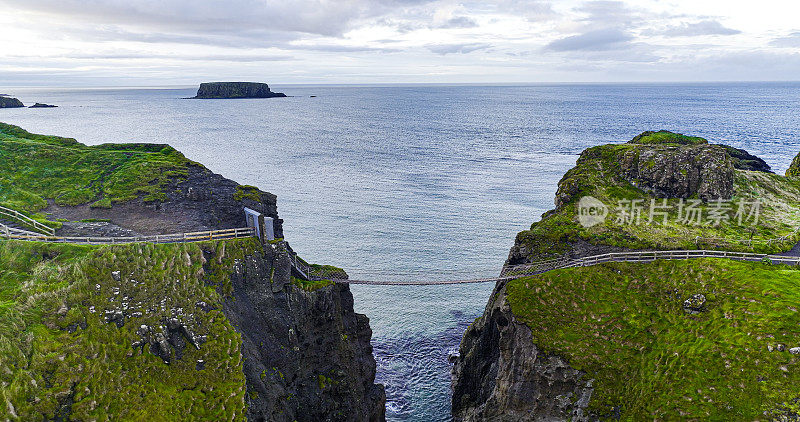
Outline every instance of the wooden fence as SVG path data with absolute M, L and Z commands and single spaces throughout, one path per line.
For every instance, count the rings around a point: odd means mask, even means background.
M 19 222 L 26 226 L 32 227 L 33 230 L 40 232 L 49 236 L 55 236 L 55 229 L 47 226 L 15 210 L 0 206 L 0 216 L 2 216 Z
M 253 227 L 194 232 L 145 236 L 115 237 L 65 237 L 44 235 L 27 231 L 15 229 L 0 225 L 0 237 L 13 240 L 34 241 L 65 243 L 88 244 L 98 245 L 103 244 L 120 244 L 144 242 L 155 243 L 184 243 L 250 237 L 256 236 Z

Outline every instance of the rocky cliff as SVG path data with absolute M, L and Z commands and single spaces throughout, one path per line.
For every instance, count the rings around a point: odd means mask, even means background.
M 266 254 L 250 254 L 235 262 L 231 275 L 231 298 L 223 304 L 223 311 L 242 334 L 243 368 L 247 383 L 248 420 L 255 421 L 353 421 L 375 422 L 384 420 L 385 396 L 383 386 L 374 384 L 376 364 L 372 354 L 371 333 L 368 317 L 353 312 L 353 298 L 346 284 L 333 284 L 310 291 L 295 286 L 290 279 L 291 270 L 287 254 L 280 248 L 267 248 Z M 214 254 L 206 254 L 209 260 L 215 259 Z
M 19 100 L 17 98 L 13 98 L 5 96 L 0 96 L 0 108 L 17 108 L 24 107 L 23 103 Z
M 800 395 L 791 380 L 800 379 L 800 315 L 793 303 L 800 299 L 800 271 L 793 267 L 718 259 L 702 259 L 687 261 L 658 261 L 651 263 L 608 263 L 590 267 L 562 269 L 497 284 L 484 313 L 465 332 L 453 369 L 453 415 L 456 421 L 480 421 L 709 420 L 800 420 Z M 555 209 L 544 214 L 541 221 L 519 234 L 506 264 L 514 265 L 554 256 L 581 256 L 618 250 L 658 248 L 734 248 L 736 243 L 703 243 L 696 238 L 682 243 L 681 236 L 700 234 L 717 237 L 743 237 L 754 228 L 729 221 L 716 227 L 706 223 L 699 229 L 685 222 L 667 223 L 678 216 L 667 212 L 664 221 L 616 221 L 611 208 L 616 201 L 648 203 L 667 196 L 665 204 L 679 205 L 691 200 L 706 213 L 702 192 L 729 193 L 742 197 L 749 193 L 778 205 L 756 227 L 770 237 L 778 233 L 791 234 L 800 224 L 792 215 L 800 204 L 800 184 L 794 179 L 769 173 L 769 166 L 745 152 L 718 145 L 708 145 L 705 139 L 663 132 L 646 132 L 627 144 L 595 147 L 585 151 L 560 182 Z M 608 219 L 591 227 L 581 225 L 579 199 L 587 194 L 609 204 Z M 790 248 L 798 241 L 795 236 L 779 247 Z M 746 245 L 748 252 L 761 247 L 755 242 Z
M 86 246 L 32 242 L 0 241 L 0 376 L 0 420 L 154 420 L 351 421 L 384 421 L 384 387 L 374 384 L 375 370 L 368 317 L 353 312 L 353 298 L 347 285 L 324 281 L 303 281 L 292 277 L 289 245 L 280 240 L 262 244 L 254 238 L 199 243 Z M 274 218 L 276 235 L 282 237 L 275 196 L 251 186 L 243 186 L 215 174 L 164 144 L 110 144 L 88 147 L 72 139 L 31 134 L 15 126 L 0 125 L 0 203 L 31 213 L 47 224 L 59 227 L 59 234 L 115 234 L 179 232 L 244 226 L 244 205 Z M 338 277 L 347 278 L 345 271 L 337 269 Z M 53 221 L 57 217 L 71 221 Z
M 171 147 L 163 144 L 107 144 L 87 147 L 74 139 L 32 134 L 18 127 L 0 123 L 0 204 L 24 212 L 38 214 L 60 229 L 56 233 L 64 236 L 87 235 L 106 235 L 116 232 L 147 235 L 246 227 L 243 208 L 248 207 L 272 218 L 276 237 L 283 237 L 282 222 L 278 216 L 276 196 L 252 186 L 242 185 L 212 172 L 199 163 L 193 162 Z M 93 224 L 75 223 L 81 220 L 94 220 Z
M 16 420 L 232 420 L 277 421 L 383 421 L 384 394 L 382 386 L 374 384 L 375 364 L 370 343 L 371 332 L 367 317 L 353 313 L 353 299 L 347 285 L 326 283 L 314 289 L 291 279 L 288 254 L 281 244 L 262 246 L 254 239 L 173 245 L 138 244 L 94 247 L 0 241 L 0 281 L 3 306 L 0 312 L 0 393 L 5 399 L 0 405 L 0 417 Z
M 223 99 L 246 98 L 263 98 L 286 97 L 285 94 L 271 91 L 268 85 L 264 83 L 242 82 L 212 82 L 201 84 L 195 97 L 197 99 Z
M 558 183 L 554 209 L 543 214 L 541 220 L 532 224 L 530 229 L 519 233 L 506 263 L 510 266 L 561 256 L 576 257 L 635 249 L 651 249 L 720 248 L 774 253 L 789 250 L 799 239 L 795 230 L 800 224 L 795 215 L 786 211 L 800 205 L 800 186 L 792 178 L 774 174 L 765 162 L 743 150 L 717 144 L 709 144 L 707 140 L 666 131 L 642 133 L 627 143 L 602 145 L 585 149 L 578 158 L 575 167 L 569 170 Z M 596 225 L 584 226 L 578 217 L 584 196 L 597 200 L 605 215 Z M 757 200 L 771 207 L 762 207 L 757 227 L 735 218 L 742 202 Z M 723 212 L 725 218 L 717 223 L 704 218 L 715 212 Z M 690 204 L 699 219 L 687 221 L 686 209 Z M 785 241 L 777 242 L 768 240 L 789 235 Z M 793 166 L 786 174 L 791 176 L 795 170 Z M 755 242 L 744 243 L 749 238 Z
M 800 393 L 794 386 L 800 378 L 800 317 L 792 303 L 799 299 L 800 273 L 795 267 L 777 267 L 764 263 L 746 263 L 715 259 L 686 261 L 666 261 L 651 263 L 613 263 L 590 267 L 559 270 L 498 285 L 483 316 L 466 331 L 453 372 L 453 415 L 457 421 L 485 421 L 696 420 L 759 420 L 800 421 Z
M 562 420 L 587 421 L 587 408 L 593 391 L 592 380 L 587 378 L 583 372 L 572 368 L 564 358 L 541 349 L 534 344 L 531 329 L 517 320 L 512 313 L 506 297 L 505 284 L 499 283 L 487 306 L 483 316 L 473 323 L 464 334 L 459 355 L 452 368 L 453 384 L 452 412 L 455 420 L 466 422 L 491 421 L 551 421 Z

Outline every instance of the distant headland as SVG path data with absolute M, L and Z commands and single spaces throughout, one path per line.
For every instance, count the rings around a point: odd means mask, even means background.
M 24 107 L 23 103 L 19 100 L 17 98 L 13 98 L 6 95 L 0 95 L 0 108 L 17 108 Z
M 196 96 L 190 98 L 199 99 L 226 99 L 249 98 L 263 98 L 286 97 L 285 93 L 272 92 L 267 83 L 241 82 L 210 82 L 208 83 L 201 83 Z

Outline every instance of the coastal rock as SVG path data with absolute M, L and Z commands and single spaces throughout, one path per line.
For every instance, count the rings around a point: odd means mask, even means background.
M 247 381 L 248 421 L 338 421 L 379 422 L 385 419 L 385 393 L 382 385 L 374 384 L 376 365 L 370 341 L 372 333 L 367 316 L 353 312 L 353 297 L 347 284 L 338 283 L 312 291 L 302 290 L 290 282 L 290 263 L 285 249 L 267 245 L 263 254 L 246 256 L 230 276 L 233 298 L 224 303 L 223 311 L 241 334 L 244 373 Z M 210 249 L 206 254 L 207 262 L 217 258 Z
M 794 158 L 789 168 L 786 170 L 785 175 L 788 177 L 800 177 L 800 154 L 799 154 L 794 157 Z
M 190 232 L 245 227 L 246 223 L 243 208 L 247 207 L 262 213 L 266 217 L 273 217 L 273 230 L 277 238 L 283 238 L 282 222 L 277 213 L 277 197 L 273 194 L 242 185 L 195 164 L 187 167 L 187 176 L 173 179 L 166 188 L 164 200 L 159 202 L 147 201 L 141 198 L 126 202 L 116 203 L 110 208 L 94 207 L 90 204 L 64 207 L 51 203 L 47 210 L 56 218 L 63 218 L 71 221 L 90 220 L 105 220 L 109 223 L 80 224 L 74 223 L 66 224 L 63 230 L 70 235 L 120 235 L 124 236 Z
M 271 91 L 268 85 L 264 83 L 244 82 L 212 82 L 201 84 L 194 99 L 224 99 L 247 98 L 263 98 L 286 97 L 285 94 Z
M 756 171 L 771 173 L 772 172 L 771 168 L 763 159 L 751 154 L 745 150 L 732 147 L 727 145 L 719 144 L 716 145 L 723 148 L 733 161 L 734 168 L 739 170 Z
M 534 344 L 530 328 L 516 321 L 506 300 L 505 287 L 501 284 L 496 288 L 482 317 L 472 324 L 464 335 L 458 356 L 452 369 L 453 381 L 452 413 L 455 421 L 463 422 L 494 421 L 585 421 L 592 420 L 587 410 L 593 391 L 593 380 L 586 377 L 585 373 L 573 368 L 560 356 L 546 353 Z
M 705 311 L 706 297 L 702 294 L 694 294 L 683 302 L 683 308 L 686 313 L 691 314 L 696 314 Z
M 0 108 L 19 108 L 24 107 L 24 105 L 21 101 L 16 98 L 9 97 L 5 96 L 0 96 Z
M 622 156 L 621 169 L 623 177 L 639 188 L 653 193 L 660 197 L 673 198 L 689 198 L 696 196 L 704 200 L 729 199 L 733 196 L 734 168 L 733 161 L 724 148 L 714 145 L 669 145 L 630 149 Z
M 55 108 L 59 106 L 54 105 L 46 104 L 38 102 L 28 108 Z

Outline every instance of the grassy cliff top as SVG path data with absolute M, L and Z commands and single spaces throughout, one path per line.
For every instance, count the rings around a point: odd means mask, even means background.
M 568 171 L 559 182 L 555 209 L 544 213 L 541 220 L 517 235 L 516 244 L 520 255 L 531 261 L 568 253 L 572 244 L 580 240 L 596 245 L 636 249 L 719 249 L 773 253 L 788 250 L 800 239 L 795 231 L 800 225 L 800 179 L 761 171 L 739 169 L 741 151 L 720 145 L 710 145 L 704 142 L 672 142 L 674 135 L 686 140 L 695 138 L 664 132 L 644 132 L 635 143 L 601 145 L 585 150 L 577 161 L 576 166 Z M 727 205 L 720 205 L 707 198 L 701 201 L 697 193 L 681 198 L 648 189 L 642 175 L 663 186 L 684 186 L 688 189 L 707 186 L 710 192 L 728 192 Z M 585 196 L 596 198 L 607 207 L 608 215 L 602 223 L 589 227 L 582 226 L 578 217 L 580 199 Z M 696 201 L 701 215 L 700 224 L 689 224 L 681 220 L 680 205 L 688 206 L 691 201 Z M 715 208 L 725 206 L 728 219 L 716 222 L 709 219 Z M 623 214 L 623 208 L 631 216 L 635 206 L 639 207 L 639 218 L 635 224 Z M 651 200 L 659 207 L 665 198 L 667 208 L 653 208 L 657 212 L 650 218 Z M 755 200 L 760 201 L 758 218 L 751 214 Z M 767 241 L 789 235 L 788 239 L 782 242 Z M 664 136 L 671 142 L 656 142 Z M 658 212 L 667 212 L 666 222 Z M 743 212 L 741 220 L 737 216 L 741 206 Z
M 60 205 L 76 205 L 92 203 L 109 208 L 113 203 L 127 201 L 141 197 L 146 201 L 157 201 L 165 199 L 164 189 L 170 179 L 186 176 L 188 166 L 199 166 L 168 145 L 150 144 L 106 144 L 95 146 L 87 146 L 69 138 L 32 134 L 16 126 L 0 123 L 0 204 L 23 212 L 34 213 L 46 207 L 49 199 Z
M 793 267 L 712 259 L 685 261 L 660 261 L 650 264 L 612 263 L 591 267 L 560 270 L 509 282 L 507 286 L 508 301 L 517 319 L 531 328 L 535 344 L 546 352 L 561 355 L 575 368 L 586 372 L 586 379 L 595 379 L 590 410 L 600 415 L 610 415 L 619 410 L 622 420 L 758 420 L 800 410 L 800 356 L 789 353 L 789 348 L 800 346 L 800 311 L 800 270 Z M 703 312 L 690 314 L 685 311 L 683 301 L 696 294 L 704 294 L 706 301 Z
M 668 144 L 691 145 L 708 144 L 708 142 L 705 138 L 693 136 L 689 136 L 664 130 L 656 132 L 654 131 L 646 131 L 634 137 L 629 143 L 636 144 Z
M 142 420 L 182 415 L 201 420 L 245 420 L 245 381 L 242 368 L 241 337 L 222 312 L 222 302 L 231 288 L 228 277 L 236 260 L 261 249 L 255 238 L 214 242 L 173 245 L 134 244 L 96 247 L 7 241 L 0 242 L 0 369 L 0 413 L 14 420 Z M 157 330 L 172 318 L 177 318 L 197 335 L 206 338 L 197 348 L 187 344 L 180 357 L 167 364 L 147 348 L 132 347 L 140 338 L 140 327 L 147 326 Z M 127 316 L 122 327 L 107 319 L 114 310 L 124 309 Z M 208 262 L 202 253 L 207 250 L 216 251 Z

